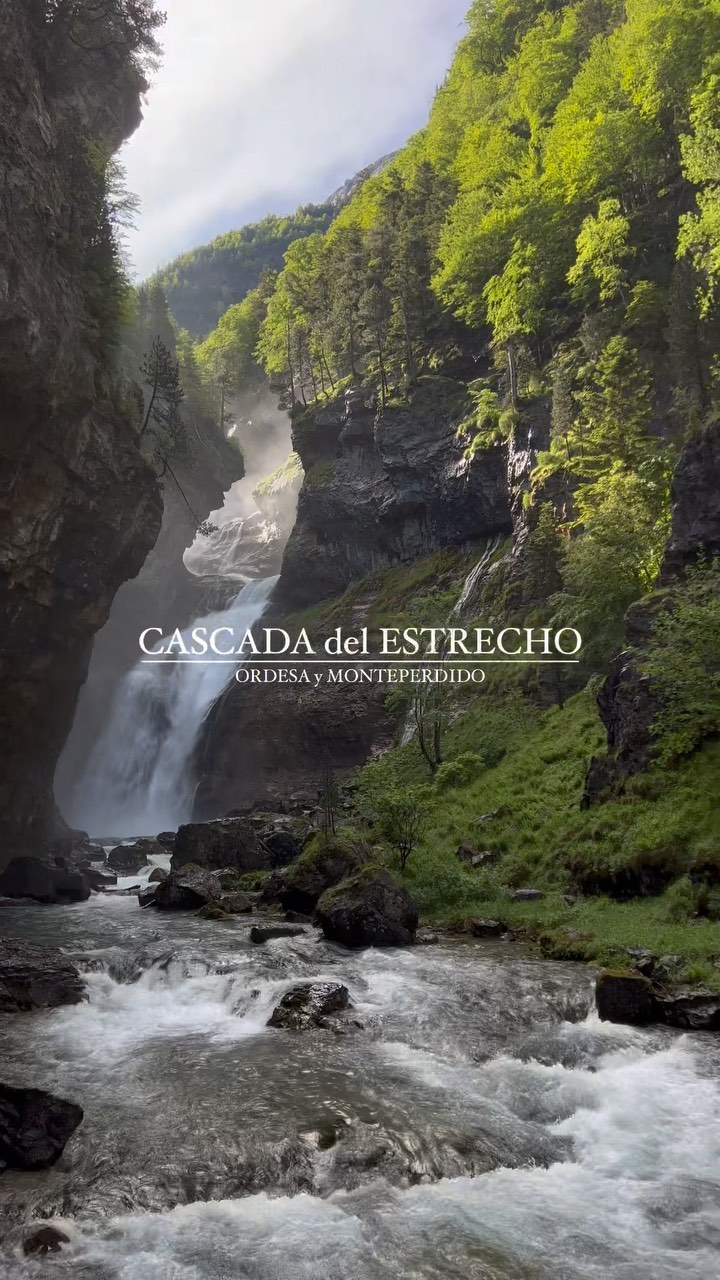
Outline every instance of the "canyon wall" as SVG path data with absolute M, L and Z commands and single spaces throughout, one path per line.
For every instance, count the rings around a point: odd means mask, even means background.
M 142 78 L 121 57 L 109 60 L 102 76 L 75 77 L 70 90 L 49 73 L 42 5 L 5 0 L 0 17 L 0 143 L 2 200 L 0 204 L 0 485 L 0 613 L 3 623 L 0 659 L 0 867 L 17 854 L 43 851 L 53 831 L 52 781 L 57 758 L 70 729 L 78 692 L 85 678 L 94 634 L 105 622 L 119 584 L 137 574 L 161 527 L 162 502 L 157 480 L 138 450 L 136 401 L 111 378 L 98 324 L 74 269 L 68 230 L 73 214 L 73 191 L 68 169 L 75 151 L 66 138 L 117 147 L 139 125 Z

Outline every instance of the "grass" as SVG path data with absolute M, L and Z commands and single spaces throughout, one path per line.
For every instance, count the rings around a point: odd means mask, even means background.
M 695 867 L 720 867 L 720 743 L 712 743 L 674 770 L 663 769 L 638 777 L 622 797 L 584 812 L 579 805 L 589 757 L 604 745 L 605 737 L 591 696 L 587 691 L 573 697 L 564 708 L 542 709 L 513 689 L 491 688 L 466 705 L 445 738 L 445 757 L 450 760 L 467 751 L 503 750 L 503 759 L 464 786 L 437 789 L 415 743 L 399 749 L 373 765 L 375 782 L 429 783 L 428 813 L 420 843 L 407 866 L 406 881 L 427 921 L 452 924 L 476 915 L 498 918 L 537 937 L 547 953 L 616 963 L 627 947 L 640 947 L 658 954 L 679 954 L 683 959 L 682 976 L 720 989 L 720 972 L 711 962 L 720 952 L 720 924 L 703 919 L 674 922 L 677 894 L 673 887 L 655 897 L 619 902 L 606 897 L 582 895 L 571 905 L 563 895 L 578 893 L 578 882 L 616 880 L 619 874 L 654 870 L 669 884 Z M 503 855 L 495 869 L 474 871 L 457 862 L 456 850 L 465 840 Z M 513 903 L 511 893 L 520 886 L 542 889 L 547 896 L 538 903 Z M 588 937 L 567 939 L 568 929 Z

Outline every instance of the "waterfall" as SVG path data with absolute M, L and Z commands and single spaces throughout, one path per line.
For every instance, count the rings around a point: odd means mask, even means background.
M 87 770 L 78 783 L 69 810 L 69 821 L 94 835 L 152 835 L 164 830 L 173 830 L 191 818 L 194 793 L 193 758 L 200 731 L 210 709 L 235 674 L 231 666 L 200 660 L 176 665 L 138 663 L 123 679 L 115 696 L 108 721 L 97 744 Z M 246 584 L 226 609 L 195 620 L 182 635 L 189 642 L 194 627 L 229 627 L 241 634 L 261 617 L 277 578 Z

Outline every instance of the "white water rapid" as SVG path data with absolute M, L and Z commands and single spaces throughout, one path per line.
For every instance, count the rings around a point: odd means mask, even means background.
M 200 731 L 210 709 L 234 675 L 234 666 L 198 660 L 179 664 L 138 664 L 123 678 L 114 699 L 110 715 L 66 814 L 72 823 L 98 837 L 114 833 L 126 836 L 153 835 L 190 820 L 194 795 L 193 757 Z M 195 627 L 229 627 L 241 634 L 260 619 L 277 578 L 246 584 L 227 609 L 195 620 L 182 635 L 188 640 Z
M 9 936 L 61 945 L 87 974 L 88 1000 L 76 1006 L 28 1014 L 0 1014 L 4 1081 L 47 1088 L 84 1106 L 84 1120 L 55 1169 L 35 1174 L 2 1174 L 1 1280 L 400 1280 L 714 1280 L 720 1273 L 720 1087 L 717 1037 L 655 1028 L 645 1030 L 601 1024 L 592 1010 L 592 976 L 584 966 L 533 959 L 516 944 L 443 940 L 437 946 L 354 953 L 329 945 L 315 931 L 257 946 L 250 941 L 251 916 L 219 924 L 184 914 L 142 912 L 133 898 L 105 894 L 61 911 L 21 905 L 3 913 Z M 275 1004 L 297 981 L 332 980 L 346 983 L 354 1008 L 347 1034 L 278 1031 L 265 1025 Z M 55 1220 L 70 1240 L 61 1253 L 41 1260 L 21 1257 L 28 1221 Z

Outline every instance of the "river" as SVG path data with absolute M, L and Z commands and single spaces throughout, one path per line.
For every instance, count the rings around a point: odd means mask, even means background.
M 720 1054 L 716 1038 L 599 1024 L 592 1009 L 592 974 L 583 966 L 540 961 L 512 943 L 454 941 L 397 951 L 344 952 L 309 930 L 301 937 L 251 945 L 248 918 L 219 923 L 139 910 L 135 898 L 102 893 L 74 907 L 12 906 L 1 911 L 4 936 L 59 945 L 88 971 L 89 1001 L 68 1009 L 0 1017 L 6 1083 L 44 1087 L 82 1104 L 86 1117 L 57 1167 L 44 1173 L 2 1175 L 5 1228 L 0 1276 L 110 1280 L 467 1280 L 708 1280 L 720 1274 Z M 355 1005 L 347 1034 L 268 1030 L 267 1021 L 280 996 L 296 982 L 312 978 L 343 980 Z M 58 1218 L 72 1239 L 60 1254 L 46 1259 L 19 1260 L 20 1223 L 31 1218 Z

